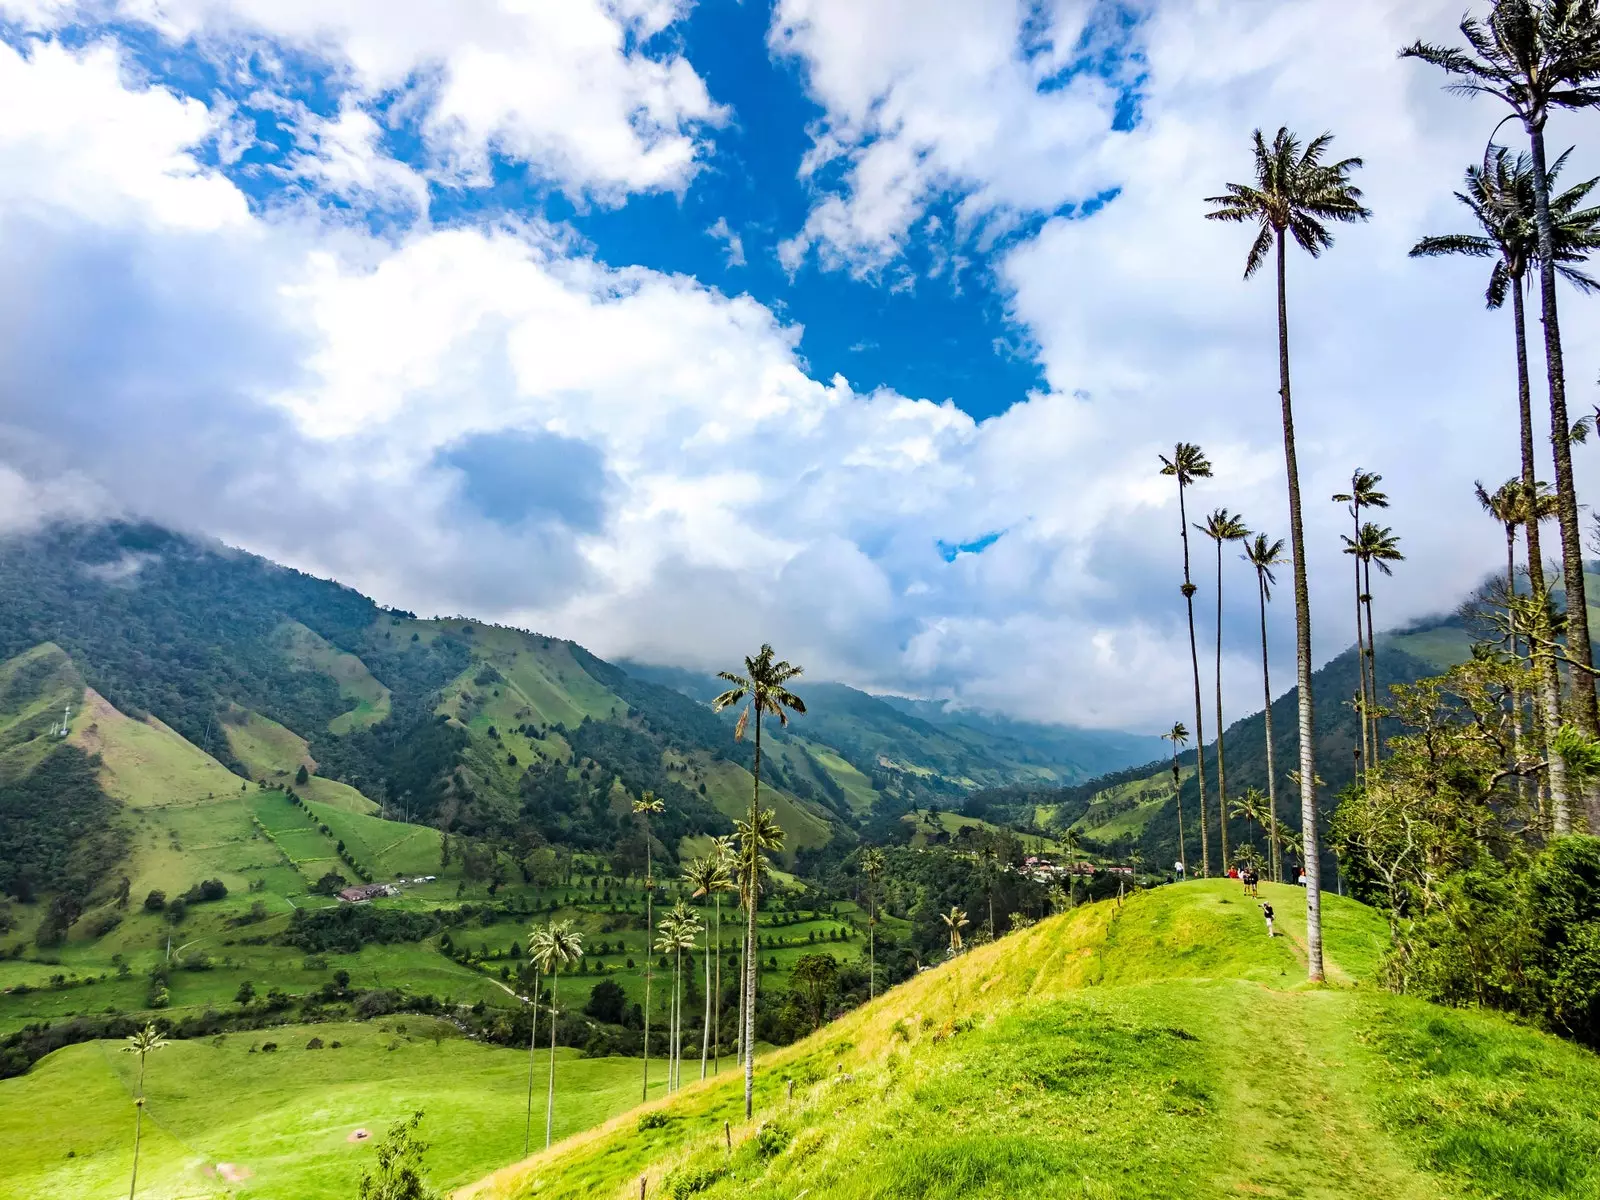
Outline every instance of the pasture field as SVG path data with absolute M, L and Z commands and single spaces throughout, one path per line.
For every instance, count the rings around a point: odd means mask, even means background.
M 441 1185 L 461 1184 L 523 1153 L 529 1051 L 491 1047 L 464 1038 L 447 1022 L 401 1013 L 384 1021 L 303 1025 L 170 1043 L 149 1057 L 138 1195 L 146 1200 L 236 1197 L 240 1200 L 350 1200 L 388 1124 L 423 1109 L 431 1175 Z M 58 1050 L 23 1078 L 0 1081 L 0 1143 L 7 1147 L 0 1193 L 7 1200 L 65 1197 L 94 1200 L 126 1194 L 131 1163 L 136 1060 L 111 1042 L 95 1042 Z M 562 1048 L 556 1053 L 557 1087 L 554 1130 L 557 1139 L 592 1126 L 639 1101 L 642 1065 L 638 1059 L 588 1059 Z M 549 1051 L 534 1053 L 533 1139 L 542 1146 Z M 374 1135 L 365 1141 L 349 1140 L 358 1128 Z M 322 1049 L 306 1049 L 313 1038 L 322 1040 Z

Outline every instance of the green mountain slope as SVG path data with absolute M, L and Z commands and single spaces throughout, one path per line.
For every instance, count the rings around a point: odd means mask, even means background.
M 1324 909 L 1332 985 L 1315 989 L 1300 984 L 1303 907 L 1292 887 L 1263 888 L 1278 909 L 1281 937 L 1268 941 L 1257 909 L 1232 884 L 1189 883 L 1075 910 L 926 972 L 804 1041 L 758 1060 L 755 1121 L 743 1121 L 741 1079 L 709 1080 L 652 1107 L 649 1123 L 634 1111 L 457 1193 L 458 1200 L 649 1195 L 853 1200 L 871 1197 L 1060 1197 L 1074 1200 L 1239 1195 L 1278 1197 L 1581 1197 L 1600 1189 L 1600 1061 L 1582 1050 L 1491 1016 L 1429 1007 L 1362 986 L 1387 935 L 1376 913 L 1330 896 Z

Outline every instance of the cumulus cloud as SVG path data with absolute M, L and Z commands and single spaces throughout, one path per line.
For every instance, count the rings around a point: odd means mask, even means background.
M 423 612 L 469 612 L 575 637 L 602 653 L 715 667 L 766 639 L 822 677 L 994 706 L 1032 717 L 1154 728 L 1183 710 L 1188 667 L 1178 584 L 1176 496 L 1153 456 L 1178 438 L 1203 442 L 1220 474 L 1192 495 L 1190 514 L 1223 503 L 1277 533 L 1284 527 L 1270 283 L 1240 283 L 1245 235 L 1204 221 L 1202 198 L 1246 171 L 1252 125 L 1335 128 L 1341 149 L 1369 157 L 1362 180 L 1381 219 L 1341 237 L 1321 263 L 1295 257 L 1290 278 L 1299 410 L 1321 654 L 1343 646 L 1342 512 L 1324 500 L 1356 463 L 1385 472 L 1411 559 L 1379 594 L 1380 620 L 1450 604 L 1497 555 L 1497 532 L 1471 509 L 1469 483 L 1513 470 L 1509 334 L 1503 315 L 1481 313 L 1479 267 L 1407 261 L 1415 236 L 1460 224 L 1448 192 L 1497 115 L 1448 98 L 1393 49 L 1418 34 L 1446 34 L 1454 8 L 1364 0 L 1330 23 L 1320 3 L 1163 5 L 1137 27 L 1143 118 L 1127 133 L 1110 130 L 1115 78 L 1071 68 L 1105 33 L 1097 10 L 1061 2 L 1046 26 L 969 4 L 907 24 L 898 7 L 784 0 L 774 15 L 773 45 L 803 60 L 824 112 L 809 169 L 819 191 L 803 247 L 869 275 L 897 258 L 931 202 L 954 191 L 973 239 L 1017 213 L 1049 213 L 1066 197 L 1121 188 L 1115 201 L 1019 237 L 992 268 L 1039 351 L 1050 386 L 981 424 L 954 407 L 809 374 L 795 324 L 748 296 L 730 297 L 689 277 L 601 261 L 560 229 L 534 221 L 429 225 L 417 177 L 388 156 L 368 97 L 431 69 L 430 112 L 478 112 L 453 127 L 462 164 L 522 117 L 441 100 L 472 53 L 532 36 L 533 10 L 478 3 L 446 31 L 434 6 L 360 5 L 150 0 L 130 10 L 173 37 L 270 37 L 343 64 L 358 91 L 337 119 L 302 123 L 299 174 L 322 194 L 378 195 L 413 218 L 378 237 L 313 205 L 258 209 L 200 151 L 230 128 L 227 106 L 185 100 L 130 70 L 109 40 L 71 51 L 48 40 L 0 56 L 0 510 L 43 516 L 123 509 L 214 534 Z M 580 147 L 532 120 L 508 144 L 578 189 L 678 187 L 691 177 L 710 101 L 640 102 L 637 81 L 680 59 L 640 56 L 648 35 L 682 16 L 676 3 L 584 5 L 619 28 L 590 121 L 621 119 L 627 137 Z M 1254 591 L 1231 550 L 1225 557 L 1229 705 L 1255 701 Z M 1600 345 L 1573 319 L 1572 378 L 1591 378 Z M 1207 621 L 1216 560 L 1200 545 L 1195 565 Z M 1287 651 L 1288 607 L 1272 617 L 1275 652 Z
M 526 164 L 575 195 L 616 204 L 632 191 L 681 190 L 700 168 L 703 129 L 724 116 L 690 63 L 680 53 L 651 51 L 651 40 L 687 15 L 688 0 L 573 0 L 531 4 L 513 0 L 175 0 L 0 0 L 0 11 L 28 27 L 48 29 L 107 16 L 147 26 L 174 44 L 196 43 L 234 75 L 258 74 L 269 87 L 288 52 L 326 63 L 351 91 L 351 104 L 336 124 L 313 131 L 330 152 L 325 170 L 339 182 L 370 182 L 372 132 L 358 110 L 382 101 L 400 115 L 415 115 L 441 181 L 454 185 L 487 184 L 493 154 Z M 390 177 L 385 186 L 412 191 L 411 181 Z

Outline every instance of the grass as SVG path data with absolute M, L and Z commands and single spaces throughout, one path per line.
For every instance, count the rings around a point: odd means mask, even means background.
M 1030 853 L 1062 854 L 1062 846 L 1052 839 L 1031 834 L 1017 834 L 987 821 L 940 809 L 936 816 L 926 812 L 904 814 L 900 819 L 914 829 L 910 842 L 912 848 L 922 848 L 929 844 L 928 833 L 932 824 L 953 839 L 963 828 L 973 828 L 991 833 L 1011 832 L 1020 839 Z
M 354 703 L 350 710 L 335 717 L 327 724 L 331 734 L 342 735 L 369 727 L 387 718 L 391 709 L 390 691 L 374 677 L 359 658 L 332 645 L 306 626 L 289 620 L 278 629 L 277 636 L 286 656 L 298 666 L 327 675 L 337 683 L 342 697 Z
M 238 791 L 241 779 L 153 716 L 139 722 L 118 711 L 91 689 L 85 690 L 83 707 L 74 715 L 69 741 L 91 755 L 99 754 L 102 761 L 100 780 L 104 791 L 134 809 L 203 804 L 219 796 L 229 796 Z
M 230 1196 L 245 1200 L 349 1200 L 387 1124 L 424 1108 L 424 1135 L 435 1145 L 428 1162 L 436 1184 L 460 1184 L 523 1151 L 528 1051 L 496 1048 L 465 1040 L 446 1022 L 399 1014 L 381 1022 L 295 1026 L 170 1044 L 149 1058 L 139 1195 L 146 1200 Z M 0 1082 L 0 1143 L 7 1147 L 0 1197 L 107 1196 L 126 1190 L 132 1142 L 131 1095 L 137 1061 L 111 1043 L 91 1043 L 60 1050 L 21 1079 Z M 594 1125 L 639 1100 L 640 1063 L 631 1059 L 584 1059 L 566 1049 L 557 1051 L 556 1137 Z M 542 1145 L 547 1051 L 535 1055 L 534 1140 Z M 252 1176 L 230 1186 L 215 1173 L 223 1162 L 245 1168 Z M 373 1140 L 351 1143 L 347 1136 L 358 1127 L 371 1131 Z M 340 1048 L 305 1049 L 313 1036 Z M 259 1048 L 269 1041 L 280 1047 L 270 1054 Z
M 1074 824 L 1074 828 L 1102 842 L 1110 842 L 1122 838 L 1136 838 L 1150 821 L 1171 800 L 1173 793 L 1170 770 L 1163 769 L 1145 778 L 1127 781 L 1096 793 L 1086 811 Z M 1193 768 L 1187 768 L 1180 773 L 1186 778 L 1194 773 Z
M 84 689 L 83 679 L 66 653 L 52 643 L 44 643 L 0 665 L 0 782 L 24 776 L 41 762 L 56 740 L 48 731 L 60 725 L 66 707 L 80 708 Z
M 248 710 L 235 708 L 223 728 L 233 754 L 247 768 L 254 779 L 292 787 L 303 797 L 325 805 L 355 813 L 378 812 L 378 805 L 347 784 L 315 775 L 318 764 L 311 756 L 305 739 L 270 719 Z M 301 765 L 311 773 L 305 783 L 294 782 Z
M 1369 980 L 1385 931 L 1378 915 L 1351 901 L 1324 898 L 1331 986 L 1304 985 L 1304 912 L 1298 888 L 1266 885 L 1284 936 L 1268 941 L 1257 906 L 1227 881 L 1198 881 L 1080 908 L 928 971 L 805 1040 L 758 1061 L 756 1122 L 744 1123 L 737 1079 L 693 1086 L 664 1104 L 657 1127 L 642 1132 L 632 1113 L 457 1193 L 479 1199 L 636 1196 L 643 1175 L 650 1196 L 872 1198 L 1037 1196 L 1084 1200 L 1245 1195 L 1276 1197 L 1590 1197 L 1600 1189 L 1600 1062 L 1592 1054 L 1490 1015 L 1439 1009 L 1381 992 Z M 723 1121 L 732 1122 L 732 1152 L 722 1142 Z
M 869 812 L 877 796 L 869 778 L 831 749 L 812 742 L 805 742 L 805 746 L 812 757 L 831 776 L 844 792 L 851 808 L 858 816 Z

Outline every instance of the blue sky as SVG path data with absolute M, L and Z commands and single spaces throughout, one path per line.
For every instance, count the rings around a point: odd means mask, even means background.
M 1471 507 L 1471 484 L 1513 469 L 1505 323 L 1482 309 L 1474 266 L 1408 260 L 1415 237 L 1460 226 L 1451 192 L 1498 114 L 1446 95 L 1397 46 L 1452 35 L 1456 0 L 826 0 L 452 0 L 0 0 L 0 530 L 66 516 L 136 514 L 222 538 L 423 612 L 467 612 L 577 638 L 600 653 L 713 669 L 765 639 L 826 678 L 1050 720 L 1151 729 L 1169 724 L 1187 672 L 1173 495 L 1154 457 L 1178 439 L 1202 442 L 1219 473 L 1192 497 L 1191 516 L 1225 504 L 1274 537 L 1285 527 L 1270 286 L 1239 279 L 1248 235 L 1204 220 L 1204 197 L 1248 173 L 1251 129 L 1334 130 L 1337 150 L 1361 155 L 1373 223 L 1341 231 L 1329 255 L 1291 264 L 1291 313 L 1319 657 L 1344 648 L 1343 512 L 1326 501 L 1356 464 L 1384 473 L 1410 557 L 1380 598 L 1380 623 L 1450 607 L 1498 557 L 1497 537 Z M 1224 686 L 1237 713 L 1259 702 L 1254 595 L 1243 566 L 1226 563 Z M 1600 373 L 1600 337 L 1574 317 L 1569 375 Z M 1579 144 L 1574 171 L 1594 162 L 1581 125 L 1557 123 L 1552 136 Z M 1274 654 L 1287 653 L 1288 611 L 1268 614 Z

